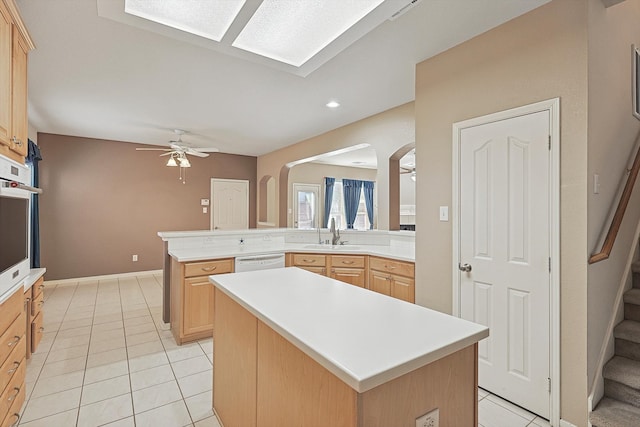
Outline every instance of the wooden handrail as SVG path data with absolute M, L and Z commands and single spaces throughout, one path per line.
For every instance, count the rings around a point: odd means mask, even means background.
M 592 254 L 588 261 L 589 265 L 609 258 L 611 252 L 627 208 L 640 168 L 640 148 L 636 142 L 636 154 L 635 159 L 627 177 L 625 185 L 617 207 L 606 236 L 600 250 L 596 253 Z

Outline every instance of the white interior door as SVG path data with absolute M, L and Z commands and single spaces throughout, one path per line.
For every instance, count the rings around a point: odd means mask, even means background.
M 305 229 L 310 229 L 317 228 L 320 223 L 320 186 L 316 184 L 305 184 L 293 183 L 293 224 L 294 228 Z
M 459 204 L 458 208 L 459 240 L 459 313 L 461 317 L 490 327 L 490 337 L 479 343 L 479 386 L 549 419 L 550 410 L 550 234 L 550 111 L 542 111 L 461 129 L 459 141 Z M 466 263 L 470 267 L 471 271 L 463 271 Z
M 211 179 L 211 198 L 212 202 L 211 211 L 211 229 L 216 230 L 233 230 L 248 229 L 249 225 L 249 182 L 245 180 Z

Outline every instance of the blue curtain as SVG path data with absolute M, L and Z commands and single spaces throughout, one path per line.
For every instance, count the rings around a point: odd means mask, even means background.
M 356 218 L 362 186 L 362 181 L 360 180 L 342 179 L 343 187 L 343 191 L 345 206 L 347 226 L 347 229 L 352 229 Z
M 365 203 L 367 211 L 367 215 L 370 223 L 370 229 L 373 229 L 374 220 L 373 201 L 374 182 L 370 181 L 363 181 L 363 190 L 365 199 Z
M 39 207 L 38 194 L 33 194 L 31 201 L 31 251 L 30 256 L 31 268 L 40 268 L 40 246 L 39 223 Z M 38 146 L 30 140 L 28 140 L 28 153 L 25 161 L 31 166 L 32 176 L 32 185 L 35 187 L 39 187 L 38 162 L 42 159 L 40 150 Z
M 324 212 L 324 227 L 328 229 L 329 225 L 330 215 L 332 203 L 335 178 L 329 177 L 325 177 L 325 189 Z

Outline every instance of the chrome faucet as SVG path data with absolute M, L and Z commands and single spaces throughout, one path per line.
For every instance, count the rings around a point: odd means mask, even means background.
M 340 235 L 339 230 L 336 230 L 335 223 L 335 218 L 331 218 L 330 233 L 331 231 L 332 237 L 332 245 L 334 245 L 334 246 L 338 244 L 340 240 Z

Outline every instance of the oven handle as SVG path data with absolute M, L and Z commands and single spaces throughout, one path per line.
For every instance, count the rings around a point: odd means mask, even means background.
M 13 188 L 25 190 L 31 192 L 31 193 L 42 194 L 42 189 L 30 186 L 20 183 L 16 181 L 8 181 L 4 183 L 3 182 L 3 187 L 9 188 Z

